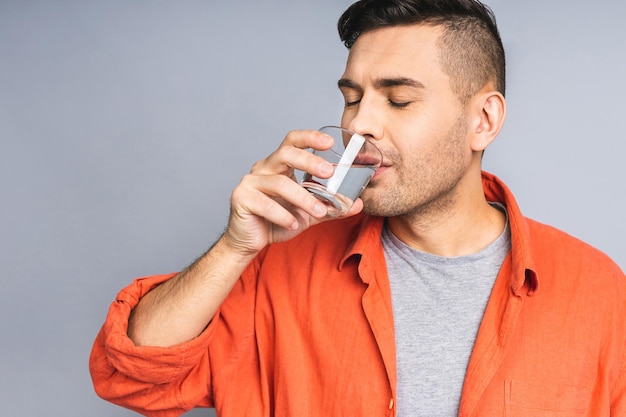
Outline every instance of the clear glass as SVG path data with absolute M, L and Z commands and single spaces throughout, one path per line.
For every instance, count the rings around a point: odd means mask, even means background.
M 354 201 L 358 198 L 382 163 L 382 153 L 371 141 L 352 131 L 336 126 L 324 126 L 318 130 L 334 138 L 333 148 L 322 151 L 314 150 L 313 153 L 323 158 L 335 167 L 335 173 L 329 178 L 320 178 L 304 172 L 302 186 L 304 187 L 327 206 L 327 217 L 338 217 L 348 212 Z

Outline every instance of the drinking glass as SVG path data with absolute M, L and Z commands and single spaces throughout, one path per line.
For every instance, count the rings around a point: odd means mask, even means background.
M 333 147 L 327 150 L 314 150 L 313 153 L 323 158 L 336 168 L 331 178 L 321 178 L 305 172 L 300 184 L 327 206 L 327 217 L 337 217 L 346 214 L 356 199 L 365 188 L 382 162 L 382 153 L 371 141 L 358 134 L 347 129 L 336 126 L 324 126 L 318 130 L 334 138 Z

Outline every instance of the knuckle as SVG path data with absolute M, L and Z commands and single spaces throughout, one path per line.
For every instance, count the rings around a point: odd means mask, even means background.
M 250 170 L 250 173 L 258 172 L 263 170 L 266 163 L 266 159 L 263 159 L 258 161 L 253 164 Z
M 298 131 L 294 130 L 290 130 L 286 135 L 284 141 L 283 139 L 283 144 L 286 144 L 291 143 L 296 140 L 296 138 L 298 135 Z
M 259 209 L 262 213 L 266 213 L 271 211 L 276 208 L 277 203 L 266 195 L 262 195 L 258 200 L 257 204 Z
M 243 197 L 242 196 L 243 192 L 242 187 L 241 185 L 237 187 L 232 191 L 230 200 L 231 202 L 231 206 L 235 206 L 237 202 L 241 201 Z

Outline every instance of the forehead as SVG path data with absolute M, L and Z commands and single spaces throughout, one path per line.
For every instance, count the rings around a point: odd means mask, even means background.
M 359 37 L 350 50 L 344 76 L 353 79 L 376 78 L 392 76 L 403 76 L 417 78 L 421 78 L 443 74 L 439 64 L 439 52 L 437 43 L 442 31 L 441 27 L 429 25 L 406 25 L 381 28 L 366 32 Z

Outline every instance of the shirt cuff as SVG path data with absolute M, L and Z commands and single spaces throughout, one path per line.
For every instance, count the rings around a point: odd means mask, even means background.
M 212 333 L 213 326 L 209 325 L 201 334 L 189 341 L 169 347 L 136 346 L 127 334 L 130 314 L 141 298 L 156 286 L 170 278 L 176 274 L 169 274 L 136 279 L 132 284 L 120 291 L 110 308 L 103 328 L 104 346 L 107 358 L 111 366 L 121 373 L 132 379 L 152 384 L 160 384 L 167 383 L 180 378 L 187 374 L 204 359 L 208 356 L 208 346 Z M 213 321 L 220 315 L 218 311 Z

